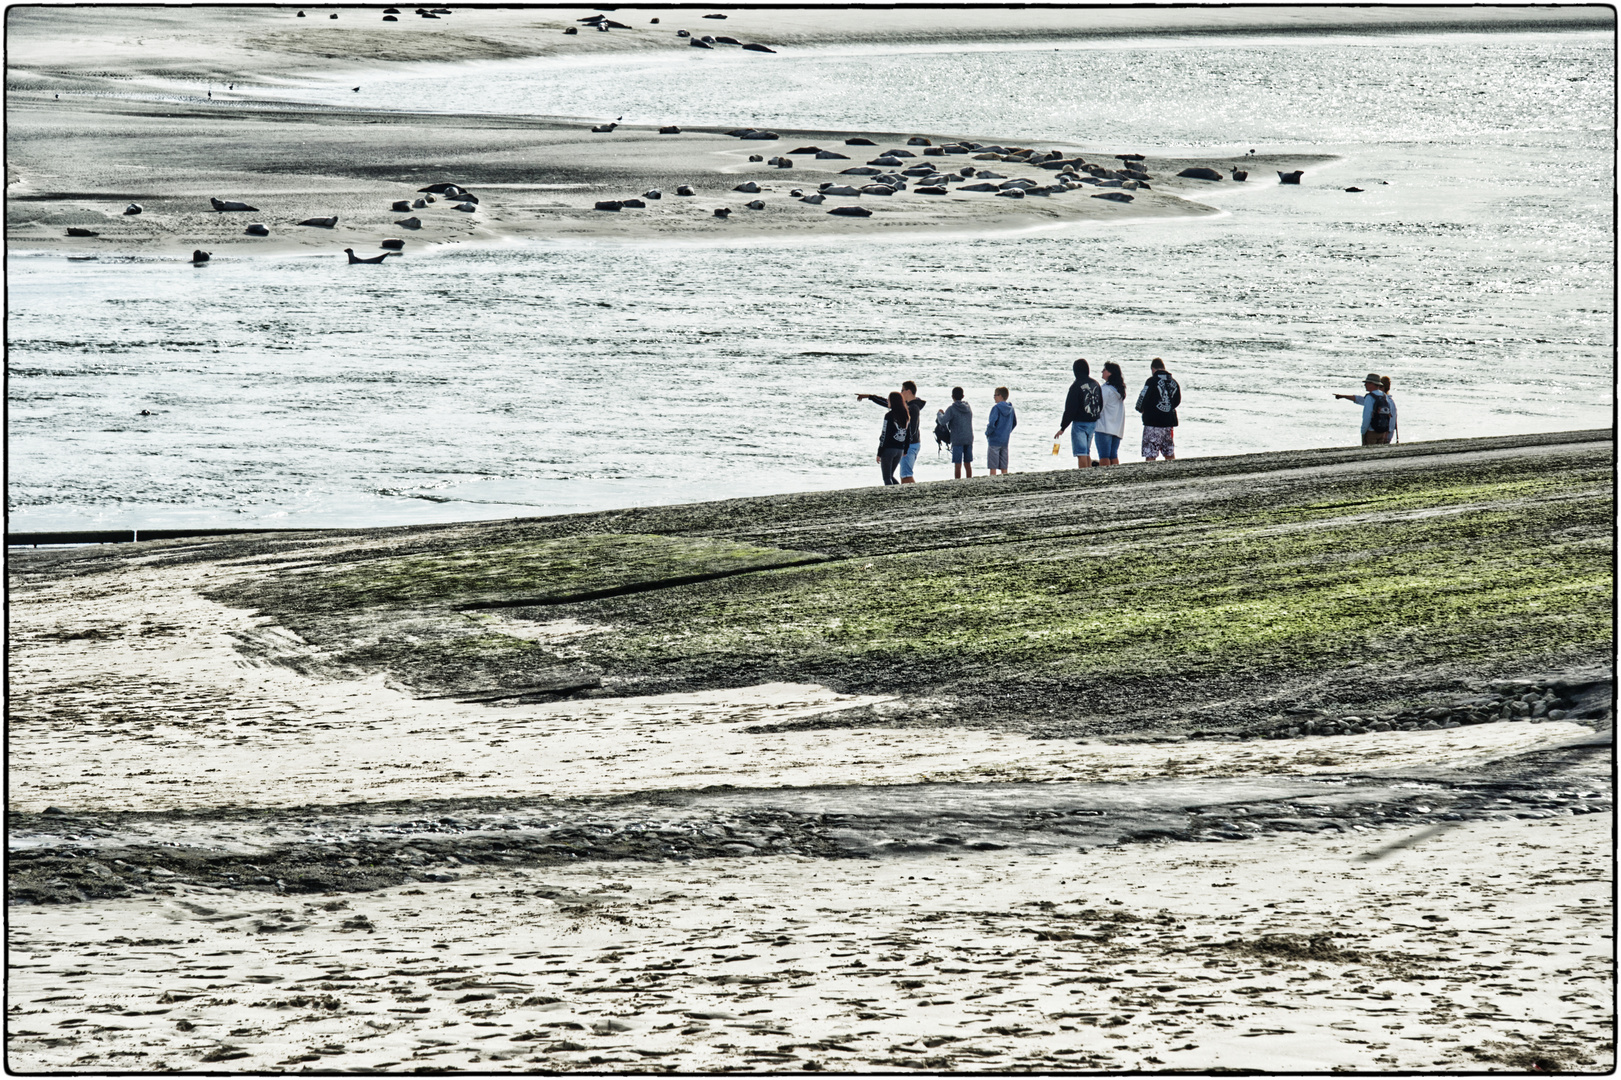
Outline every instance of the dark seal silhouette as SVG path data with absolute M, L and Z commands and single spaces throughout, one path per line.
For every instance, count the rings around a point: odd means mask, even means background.
M 348 257 L 348 264 L 382 264 L 392 252 L 388 251 L 373 257 L 363 258 L 356 255 L 352 249 L 346 248 L 344 250 Z
M 1297 170 L 1289 173 L 1278 171 L 1279 180 L 1280 184 L 1299 185 L 1304 170 Z

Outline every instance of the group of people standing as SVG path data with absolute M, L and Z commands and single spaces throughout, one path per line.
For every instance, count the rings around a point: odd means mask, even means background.
M 1054 436 L 1053 455 L 1059 454 L 1063 432 L 1069 430 L 1071 451 L 1079 468 L 1118 465 L 1125 424 L 1125 401 L 1129 390 L 1119 363 L 1104 362 L 1101 381 L 1092 378 L 1088 360 L 1078 359 L 1073 362 L 1074 381 L 1069 388 L 1059 427 Z M 884 395 L 857 393 L 857 400 L 869 400 L 886 409 L 877 457 L 885 485 L 915 483 L 915 463 L 922 444 L 922 415 L 927 403 L 917 396 L 916 384 L 908 379 L 899 391 Z M 1160 357 L 1150 361 L 1150 375 L 1138 393 L 1134 407 L 1143 419 L 1141 450 L 1144 461 L 1174 460 L 1177 410 L 1182 401 L 1181 388 Z M 950 446 L 955 478 L 973 477 L 975 432 L 972 408 L 965 401 L 963 387 L 952 388 L 952 404 L 935 413 L 934 438 Z M 1369 375 L 1362 395 L 1333 395 L 1363 405 L 1362 445 L 1390 444 L 1396 440 L 1397 416 L 1388 376 Z M 985 434 L 987 471 L 992 475 L 1008 472 L 1010 436 L 1018 421 L 1007 387 L 997 387 Z
M 1126 385 L 1121 367 L 1112 361 L 1104 364 L 1102 384 L 1091 377 L 1089 361 L 1080 358 L 1073 363 L 1075 379 L 1068 392 L 1053 451 L 1059 453 L 1059 439 L 1067 428 L 1078 467 L 1117 465 L 1120 444 L 1124 434 Z M 917 396 L 916 384 L 908 379 L 899 390 L 885 395 L 857 393 L 857 400 L 869 400 L 886 409 L 877 458 L 885 485 L 915 483 L 915 463 L 922 444 L 922 415 L 927 403 Z M 1137 397 L 1136 410 L 1142 414 L 1144 427 L 1142 449 L 1144 460 L 1175 459 L 1174 433 L 1182 391 L 1159 357 L 1151 361 L 1151 375 Z M 974 415 L 960 386 L 951 390 L 952 405 L 937 411 L 934 434 L 938 442 L 950 445 L 955 478 L 973 477 Z M 1008 473 L 1010 438 L 1018 420 L 1007 387 L 997 387 L 985 434 L 987 447 L 986 469 L 992 475 Z
M 1119 450 L 1124 433 L 1127 388 L 1121 367 L 1112 361 L 1103 364 L 1103 382 L 1091 378 L 1089 361 L 1078 359 L 1073 364 L 1075 379 L 1068 390 L 1063 416 L 1053 439 L 1059 440 L 1066 428 L 1070 431 L 1071 449 L 1079 467 L 1119 465 Z M 1134 408 L 1142 416 L 1143 430 L 1141 450 L 1144 461 L 1175 459 L 1174 433 L 1178 422 L 1176 410 L 1182 399 L 1180 387 L 1159 357 L 1150 362 L 1151 375 L 1138 394 Z M 1059 452 L 1059 442 L 1054 442 L 1054 455 Z M 1091 452 L 1095 443 L 1096 462 Z

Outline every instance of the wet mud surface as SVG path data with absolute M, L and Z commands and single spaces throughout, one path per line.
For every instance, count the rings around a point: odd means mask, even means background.
M 1128 784 L 964 784 L 667 792 L 654 798 L 482 801 L 228 813 L 77 815 L 63 813 L 13 814 L 7 892 L 12 903 L 56 903 L 162 893 L 186 883 L 267 895 L 363 892 L 414 882 L 450 882 L 482 868 L 549 867 L 582 861 L 730 859 L 791 855 L 825 858 L 892 858 L 970 850 L 1038 853 L 1142 842 L 1231 843 L 1287 833 L 1337 836 L 1468 821 L 1531 819 L 1613 812 L 1611 737 L 1608 733 L 1475 770 L 1405 770 L 1406 775 L 1376 776 L 1144 780 Z M 557 897 L 572 903 L 594 903 L 589 898 Z

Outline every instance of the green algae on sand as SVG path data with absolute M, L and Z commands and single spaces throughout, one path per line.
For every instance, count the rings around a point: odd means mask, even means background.
M 905 699 L 882 720 L 866 709 L 842 723 L 984 724 L 1045 735 L 1124 732 L 1154 727 L 1233 730 L 1293 707 L 1391 707 L 1464 690 L 1482 680 L 1607 662 L 1613 646 L 1613 439 L 1604 431 L 1263 455 L 747 499 L 493 523 L 239 539 L 188 545 L 175 559 L 263 558 L 263 568 L 210 591 L 215 600 L 262 613 L 312 646 L 267 657 L 318 674 L 384 673 L 423 694 L 561 681 L 604 695 L 703 690 L 786 680 Z

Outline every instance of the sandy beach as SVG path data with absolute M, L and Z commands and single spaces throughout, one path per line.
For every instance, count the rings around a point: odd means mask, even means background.
M 1614 1070 L 1614 430 L 1533 433 L 1203 457 L 1159 464 L 731 498 L 550 516 L 8 549 L 8 1068 L 19 1073 L 793 1073 L 1124 1072 L 1601 1073 Z M 1231 143 L 1172 155 L 1002 131 L 755 129 L 745 101 L 726 125 L 613 124 L 613 116 L 496 115 L 471 99 L 413 112 L 367 96 L 368 80 L 437 65 L 654 59 L 708 33 L 762 71 L 796 50 L 1081 43 L 1132 38 L 1614 27 L 1610 8 L 1526 8 L 856 9 L 404 9 L 282 8 L 27 7 L 8 10 L 7 241 L 12 252 L 141 262 L 360 255 L 558 241 L 804 242 L 1202 220 L 1280 191 L 1279 172 L 1333 173 L 1343 157 Z M 250 401 L 258 354 L 220 396 L 261 423 L 368 451 L 398 439 L 323 427 Z M 473 306 L 411 309 L 367 301 L 436 328 L 481 316 Z M 1291 320 L 1247 284 L 1226 303 L 1258 323 Z M 850 332 L 904 352 L 893 310 Z M 340 77 L 346 106 L 293 101 L 295 91 Z M 1337 245 L 1299 221 L 1313 244 L 1361 259 L 1378 241 Z M 347 386 L 311 377 L 309 396 L 349 401 Z M 534 307 L 513 339 L 546 332 L 550 309 Z M 283 327 L 276 348 L 316 348 Z M 66 424 L 41 397 L 40 424 Z
M 637 55 L 690 47 L 677 29 L 791 50 L 822 46 L 1099 39 L 1110 35 L 1323 32 L 1373 24 L 1384 30 L 1585 25 L 1595 17 L 1575 9 L 1400 9 L 1349 19 L 1331 9 L 1157 11 L 945 11 L 925 21 L 901 11 L 743 10 L 711 22 L 695 12 L 615 11 L 623 29 L 565 34 L 592 10 L 464 10 L 430 21 L 408 12 L 388 25 L 370 10 L 222 8 L 120 9 L 38 8 L 8 12 L 8 242 L 14 250 L 60 250 L 78 257 L 127 254 L 179 257 L 199 248 L 216 254 L 380 252 L 382 239 L 403 240 L 406 253 L 438 245 L 555 238 L 714 239 L 1020 231 L 1080 221 L 1114 222 L 1215 213 L 1199 196 L 1224 180 L 1179 178 L 1184 168 L 1242 169 L 1252 184 L 1276 184 L 1276 174 L 1331 163 L 1321 154 L 1212 155 L 1140 161 L 1146 181 L 1122 180 L 1120 156 L 1138 148 L 1029 143 L 1023 132 L 880 132 L 785 130 L 765 142 L 727 137 L 752 123 L 742 106 L 732 128 L 698 128 L 660 136 L 655 125 L 591 132 L 612 117 L 517 118 L 457 109 L 432 114 L 399 112 L 357 90 L 354 109 L 278 106 L 277 90 L 307 77 L 405 68 L 416 64 Z M 845 177 L 887 149 L 916 155 L 901 162 L 942 167 L 942 183 L 916 175 L 906 190 L 829 197 L 821 206 L 800 201 L 826 183 L 864 187 L 871 177 Z M 1051 155 L 1112 170 L 1051 192 L 1059 173 L 1004 153 L 927 154 L 912 139 Z M 419 199 L 428 183 L 456 183 L 477 195 L 472 213 L 445 199 L 403 212 L 390 208 Z M 965 188 L 1023 180 L 1041 190 L 1021 199 Z M 253 206 L 253 211 L 214 211 L 210 198 Z M 832 215 L 840 204 L 868 210 L 870 218 Z M 644 206 L 599 211 L 596 204 L 630 199 Z M 845 155 L 844 160 L 794 152 L 808 147 Z M 331 217 L 331 226 L 298 224 Z
M 1394 447 L 1386 460 L 1346 451 L 1193 462 L 1105 478 L 1044 473 L 987 485 L 919 484 L 904 505 L 908 529 L 861 534 L 882 489 L 484 524 L 12 550 L 10 758 L 11 1068 L 32 1070 L 906 1071 L 1140 1070 L 1601 1071 L 1612 1066 L 1612 680 L 1598 590 L 1579 583 L 1607 557 L 1606 434 Z M 1113 648 L 1101 681 L 1067 675 L 1068 716 L 984 660 L 966 682 L 910 644 L 868 643 L 908 653 L 906 687 L 880 692 L 865 652 L 837 664 L 793 626 L 796 593 L 816 595 L 817 618 L 864 619 L 829 574 L 918 576 L 981 547 L 997 557 L 965 580 L 985 590 L 1010 540 L 982 532 L 988 519 L 1023 534 L 1017 558 L 1051 580 L 1091 533 L 1073 510 L 1107 482 L 1115 510 L 1194 563 L 1238 533 L 1249 537 L 1248 580 L 1263 590 L 1318 542 L 1359 568 L 1330 589 L 1404 579 L 1395 552 L 1409 548 L 1431 568 L 1482 555 L 1503 577 L 1478 577 L 1463 595 L 1414 580 L 1270 655 L 1250 637 L 1204 669 L 1211 643 L 1195 634 L 1154 650 L 1187 675 L 1167 711 L 1105 705 L 1104 686 L 1137 686 L 1130 649 Z M 1410 638 L 1369 674 L 1353 659 L 1313 659 L 1320 629 L 1358 659 L 1389 640 L 1390 611 Z M 753 630 L 741 668 L 722 664 L 714 616 L 732 610 Z M 1517 598 L 1519 545 L 1529 545 L 1554 611 Z M 1028 673 L 1072 655 L 1061 634 L 1008 661 Z M 999 619 L 1048 625 L 1001 584 Z M 826 681 L 772 681 L 766 654 Z M 646 618 L 662 643 L 649 655 L 629 645 Z M 1379 488 L 1384 509 L 1343 501 L 1365 483 Z M 1275 564 L 1259 536 L 1291 537 Z M 1204 500 L 1191 524 L 1182 492 Z

